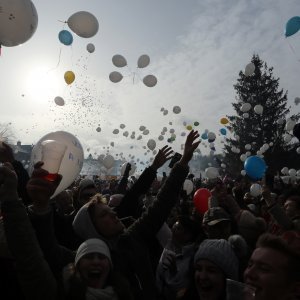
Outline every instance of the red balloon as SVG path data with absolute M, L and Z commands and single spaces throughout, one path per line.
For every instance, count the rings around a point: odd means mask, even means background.
M 204 214 L 208 209 L 208 200 L 211 196 L 211 192 L 208 189 L 204 188 L 199 188 L 194 194 L 193 200 L 195 207 L 199 213 Z

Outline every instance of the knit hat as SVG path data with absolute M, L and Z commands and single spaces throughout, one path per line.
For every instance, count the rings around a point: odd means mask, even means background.
M 99 253 L 105 255 L 109 260 L 112 266 L 112 262 L 109 248 L 108 247 L 102 240 L 98 239 L 88 239 L 80 245 L 77 251 L 75 258 L 75 265 L 77 265 L 80 259 L 87 254 L 94 253 Z
M 235 280 L 238 280 L 239 261 L 232 248 L 231 244 L 227 241 L 223 239 L 205 239 L 200 245 L 194 257 L 194 264 L 201 259 L 210 261 L 219 267 L 224 273 L 227 278 Z
M 210 207 L 205 213 L 203 217 L 203 224 L 206 225 L 212 226 L 222 221 L 230 221 L 230 217 L 228 213 L 221 207 Z
M 89 214 L 88 209 L 88 204 L 86 204 L 80 208 L 75 217 L 72 224 L 74 230 L 76 234 L 80 237 L 85 240 L 87 239 L 91 239 L 96 237 L 101 238 L 94 226 Z

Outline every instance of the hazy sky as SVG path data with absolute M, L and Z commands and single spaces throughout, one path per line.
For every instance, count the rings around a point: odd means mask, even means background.
M 44 135 L 53 131 L 64 130 L 76 135 L 84 147 L 86 156 L 90 153 L 105 154 L 108 149 L 113 156 L 122 152 L 144 156 L 146 161 L 153 153 L 146 153 L 145 147 L 149 138 L 156 139 L 158 148 L 163 146 L 171 134 L 166 132 L 164 141 L 157 140 L 163 128 L 174 129 L 177 137 L 172 145 L 175 151 L 180 150 L 180 145 L 184 140 L 180 133 L 187 131 L 183 123 L 192 124 L 197 120 L 200 124 L 197 128 L 201 133 L 206 129 L 217 133 L 221 126 L 219 122 L 220 118 L 234 112 L 231 105 L 235 97 L 233 86 L 236 82 L 239 72 L 245 68 L 255 52 L 269 65 L 274 67 L 274 75 L 280 78 L 280 87 L 288 91 L 289 104 L 294 114 L 300 110 L 294 103 L 294 98 L 300 96 L 299 85 L 300 61 L 300 33 L 288 38 L 284 37 L 285 24 L 292 17 L 300 14 L 300 0 L 294 0 L 115 0 L 106 1 L 96 0 L 34 0 L 39 18 L 38 26 L 34 36 L 20 47 L 3 47 L 0 59 L 1 122 L 12 122 L 16 137 L 22 144 L 35 143 Z M 63 29 L 70 30 L 64 22 L 76 11 L 88 11 L 95 15 L 99 22 L 99 31 L 93 38 L 85 39 L 73 34 L 74 40 L 72 46 L 63 46 L 58 39 L 58 33 Z M 128 66 L 119 70 L 111 62 L 114 54 L 122 54 L 127 60 Z M 136 69 L 137 59 L 141 54 L 148 54 L 151 59 L 150 65 L 143 69 Z M 155 75 L 159 81 L 154 88 L 146 87 L 140 79 L 149 74 Z M 66 70 L 72 70 L 77 75 L 74 83 L 67 87 L 63 77 Z M 109 73 L 118 70 L 125 76 L 120 83 L 112 83 L 109 79 Z M 146 126 L 150 133 L 137 141 L 140 125 Z M 56 95 L 65 98 L 65 106 L 59 107 L 53 102 Z M 97 49 L 91 54 L 86 51 L 87 43 L 93 43 Z M 181 106 L 181 113 L 175 115 L 172 111 L 174 106 Z M 121 129 L 119 135 L 111 133 L 116 128 Z M 199 147 L 204 153 L 209 151 L 203 145 Z M 168 109 L 168 114 L 164 115 L 160 108 Z M 120 124 L 126 124 L 125 130 L 118 128 Z M 129 134 L 127 138 L 122 133 L 127 130 Z M 95 130 L 101 126 L 101 133 Z M 134 130 L 135 138 L 130 137 Z

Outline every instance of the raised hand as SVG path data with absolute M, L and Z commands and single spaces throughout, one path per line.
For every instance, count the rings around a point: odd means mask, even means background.
M 57 177 L 54 181 L 50 181 L 44 178 L 49 174 L 46 170 L 42 169 L 43 162 L 38 162 L 34 165 L 34 169 L 30 179 L 27 184 L 26 188 L 29 195 L 32 201 L 34 210 L 41 212 L 48 209 L 49 203 L 50 198 L 54 193 L 61 181 L 62 177 L 59 173 Z
M 199 135 L 198 131 L 196 131 L 192 130 L 189 134 L 186 139 L 183 155 L 179 162 L 182 165 L 187 165 L 192 158 L 193 154 L 193 153 L 200 143 L 200 141 L 195 142 Z
M 166 145 L 161 149 L 158 152 L 155 157 L 151 166 L 153 168 L 156 170 L 158 169 L 165 164 L 165 162 L 171 158 L 173 152 L 172 148 Z

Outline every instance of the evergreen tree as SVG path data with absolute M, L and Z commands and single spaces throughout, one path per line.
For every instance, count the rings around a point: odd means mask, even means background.
M 285 92 L 279 88 L 279 78 L 274 78 L 273 73 L 273 67 L 269 68 L 266 63 L 261 60 L 258 55 L 253 55 L 251 62 L 255 68 L 254 72 L 250 75 L 241 71 L 234 87 L 236 91 L 236 102 L 232 103 L 237 115 L 227 116 L 230 121 L 228 128 L 234 136 L 226 139 L 225 148 L 225 161 L 227 165 L 227 171 L 234 176 L 238 175 L 243 168 L 244 163 L 240 156 L 248 151 L 253 155 L 262 155 L 268 166 L 268 171 L 273 174 L 280 170 L 283 166 L 296 167 L 294 163 L 296 152 L 291 145 L 287 143 L 288 137 L 285 129 L 286 119 L 290 112 L 290 108 L 287 104 L 287 91 Z M 299 117 L 298 115 L 293 115 L 288 118 L 297 121 Z M 246 111 L 245 106 L 251 105 L 250 111 Z M 258 110 L 262 108 L 262 113 Z M 245 154 L 242 158 L 245 159 Z

